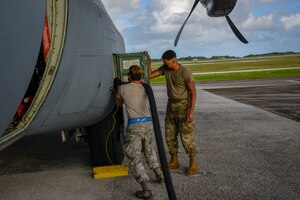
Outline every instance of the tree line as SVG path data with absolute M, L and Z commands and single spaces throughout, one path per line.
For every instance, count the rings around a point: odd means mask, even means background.
M 190 56 L 178 58 L 178 60 L 184 60 L 188 61 L 199 60 L 208 60 L 225 59 L 243 58 L 259 57 L 264 56 L 273 56 L 284 55 L 299 54 L 300 52 L 271 52 L 273 53 L 259 54 L 253 54 L 247 55 L 243 57 L 231 56 L 226 55 L 222 56 L 213 56 L 209 58 L 208 58 L 204 56 Z M 153 61 L 161 61 L 161 59 L 153 59 Z

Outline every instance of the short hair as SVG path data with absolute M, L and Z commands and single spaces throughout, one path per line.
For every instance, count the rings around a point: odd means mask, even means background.
M 143 75 L 142 68 L 140 66 L 136 65 L 131 65 L 133 66 L 130 66 L 128 74 L 128 77 L 129 75 L 131 79 L 135 81 L 138 80 L 140 80 L 141 79 Z
M 176 57 L 176 53 L 172 50 L 168 50 L 164 52 L 162 56 L 162 59 L 171 60 L 171 59 Z

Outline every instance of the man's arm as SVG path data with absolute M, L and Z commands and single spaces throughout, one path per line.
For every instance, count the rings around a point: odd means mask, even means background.
M 149 79 L 155 78 L 161 75 L 162 75 L 162 74 L 161 70 L 157 69 L 157 70 L 152 71 L 151 62 L 152 64 L 151 58 L 148 52 L 145 52 L 146 57 L 147 55 L 148 64 L 147 62 L 148 69 L 148 73 Z
M 194 122 L 194 111 L 196 99 L 196 93 L 195 82 L 193 81 L 188 84 L 188 88 L 190 92 L 190 106 L 188 115 L 187 122 L 192 123 Z

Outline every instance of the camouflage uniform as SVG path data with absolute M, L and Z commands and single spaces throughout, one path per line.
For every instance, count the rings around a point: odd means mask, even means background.
M 170 155 L 174 155 L 178 154 L 178 141 L 177 137 L 179 132 L 182 142 L 183 146 L 186 152 L 189 156 L 194 156 L 196 153 L 196 147 L 194 139 L 194 125 L 195 124 L 186 122 L 188 113 L 189 111 L 189 99 L 175 100 L 168 99 L 167 111 L 165 121 L 165 125 L 166 141 L 169 151 Z
M 142 151 L 144 154 L 147 162 L 150 169 L 154 169 L 159 167 L 159 162 L 158 164 L 156 153 L 152 145 L 152 139 L 153 127 L 152 122 L 139 122 L 141 123 L 128 124 L 126 132 L 125 143 L 125 151 L 126 155 L 129 160 L 129 165 L 132 172 L 134 176 L 138 183 L 140 183 L 144 181 L 148 183 L 149 179 L 141 160 Z
M 184 66 L 180 65 L 180 68 L 176 71 L 170 70 L 163 66 L 159 68 L 161 74 L 165 75 L 166 79 L 167 91 L 169 99 L 168 101 L 167 110 L 165 121 L 165 131 L 166 141 L 169 151 L 170 155 L 178 155 L 178 136 L 179 132 L 183 145 L 184 149 L 189 156 L 195 156 L 196 152 L 196 147 L 194 139 L 194 124 L 186 122 L 189 111 L 190 103 L 190 92 L 188 88 L 188 84 L 194 81 L 192 73 Z
M 136 65 L 132 65 L 129 69 L 128 78 L 129 76 L 130 83 L 122 85 L 118 87 L 118 92 L 117 97 L 119 103 L 123 101 L 124 102 L 128 118 L 128 123 L 126 131 L 125 142 L 125 154 L 129 161 L 129 167 L 133 175 L 137 182 L 141 184 L 143 191 L 136 191 L 135 196 L 139 198 L 150 199 L 152 196 L 151 191 L 148 187 L 149 178 L 147 174 L 143 165 L 141 155 L 143 153 L 148 164 L 149 168 L 153 170 L 155 174 L 158 181 L 161 181 L 163 178 L 160 171 L 159 164 L 157 160 L 156 153 L 152 145 L 152 139 L 153 127 L 148 96 L 142 84 L 141 76 L 142 78 L 142 68 Z

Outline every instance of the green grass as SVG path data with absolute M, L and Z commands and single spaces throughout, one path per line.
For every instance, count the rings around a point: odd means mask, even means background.
M 226 80 L 233 80 L 250 79 L 269 78 L 273 78 L 292 77 L 300 77 L 300 69 L 289 69 L 285 70 L 281 70 L 267 71 L 245 72 L 230 73 L 222 74 L 212 74 L 198 75 L 194 75 L 194 79 L 197 81 L 207 81 Z
M 278 56 L 270 56 L 250 58 L 228 59 L 216 60 L 194 61 L 178 61 L 182 64 L 189 68 L 193 73 L 210 72 L 219 72 L 241 70 L 251 70 L 268 69 L 285 68 L 300 67 L 300 57 L 299 53 L 294 55 Z M 248 72 L 243 72 L 212 74 L 208 74 L 194 75 L 195 81 L 205 81 L 228 80 L 253 79 L 262 78 L 268 78 L 291 77 L 300 77 L 300 69 L 287 69 L 283 70 L 266 71 Z M 157 77 L 159 78 L 152 79 L 150 83 L 165 83 L 165 77 Z M 154 62 L 152 65 L 154 69 L 158 68 L 161 64 L 161 62 Z

